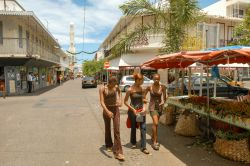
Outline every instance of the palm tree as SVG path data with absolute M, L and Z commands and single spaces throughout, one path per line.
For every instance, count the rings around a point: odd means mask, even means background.
M 134 41 L 138 39 L 147 35 L 147 33 L 163 34 L 163 43 L 164 45 L 161 51 L 165 53 L 177 52 L 181 50 L 181 47 L 186 35 L 185 31 L 188 27 L 196 24 L 202 17 L 200 10 L 197 5 L 197 1 L 193 0 L 172 0 L 164 1 L 164 3 L 160 1 L 154 4 L 149 1 L 151 0 L 129 0 L 129 1 L 121 5 L 120 8 L 123 12 L 125 16 L 135 17 L 142 16 L 153 16 L 154 19 L 151 24 L 146 24 L 139 26 L 133 31 L 129 33 L 125 36 L 116 44 L 111 52 L 112 54 L 122 53 L 130 50 L 130 48 Z

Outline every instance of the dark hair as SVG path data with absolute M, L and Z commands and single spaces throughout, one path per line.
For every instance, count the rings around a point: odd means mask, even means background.
M 114 76 L 110 76 L 108 80 L 109 85 L 111 82 L 116 82 L 117 83 L 118 82 L 116 77 Z
M 139 79 L 143 79 L 143 75 L 139 73 L 134 73 L 133 76 L 135 81 Z

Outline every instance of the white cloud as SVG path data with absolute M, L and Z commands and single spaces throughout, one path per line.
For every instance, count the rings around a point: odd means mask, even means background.
M 43 23 L 46 27 L 48 22 L 48 29 L 59 42 L 62 46 L 69 43 L 69 26 L 70 22 L 74 22 L 75 26 L 75 43 L 82 43 L 83 30 L 84 22 L 84 10 L 83 6 L 79 6 L 71 0 L 36 0 L 34 4 L 34 0 L 20 0 L 19 3 L 28 11 L 33 11 Z M 121 15 L 121 11 L 119 10 L 118 6 L 126 0 L 91 0 L 86 8 L 86 12 L 85 17 L 86 21 L 85 26 L 85 43 L 100 43 L 104 40 L 103 37 L 103 33 L 107 32 L 108 29 L 110 32 L 119 19 Z

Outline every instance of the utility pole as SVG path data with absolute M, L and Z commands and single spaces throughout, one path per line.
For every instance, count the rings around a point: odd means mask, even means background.
M 4 9 L 6 12 L 6 0 L 4 0 Z

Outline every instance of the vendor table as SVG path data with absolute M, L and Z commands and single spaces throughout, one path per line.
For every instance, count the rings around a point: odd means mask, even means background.
M 201 107 L 198 107 L 191 103 L 186 104 L 182 104 L 179 100 L 183 98 L 188 98 L 188 96 L 176 96 L 172 97 L 168 97 L 166 104 L 168 105 L 172 105 L 180 108 L 189 109 L 203 116 L 209 117 L 212 119 L 218 120 L 235 126 L 249 130 L 250 130 L 250 119 L 243 119 L 239 117 L 231 116 L 221 117 L 214 113 L 213 112 L 212 110 L 208 111 L 207 111 L 205 106 Z M 220 98 L 220 100 L 224 100 L 222 99 Z

